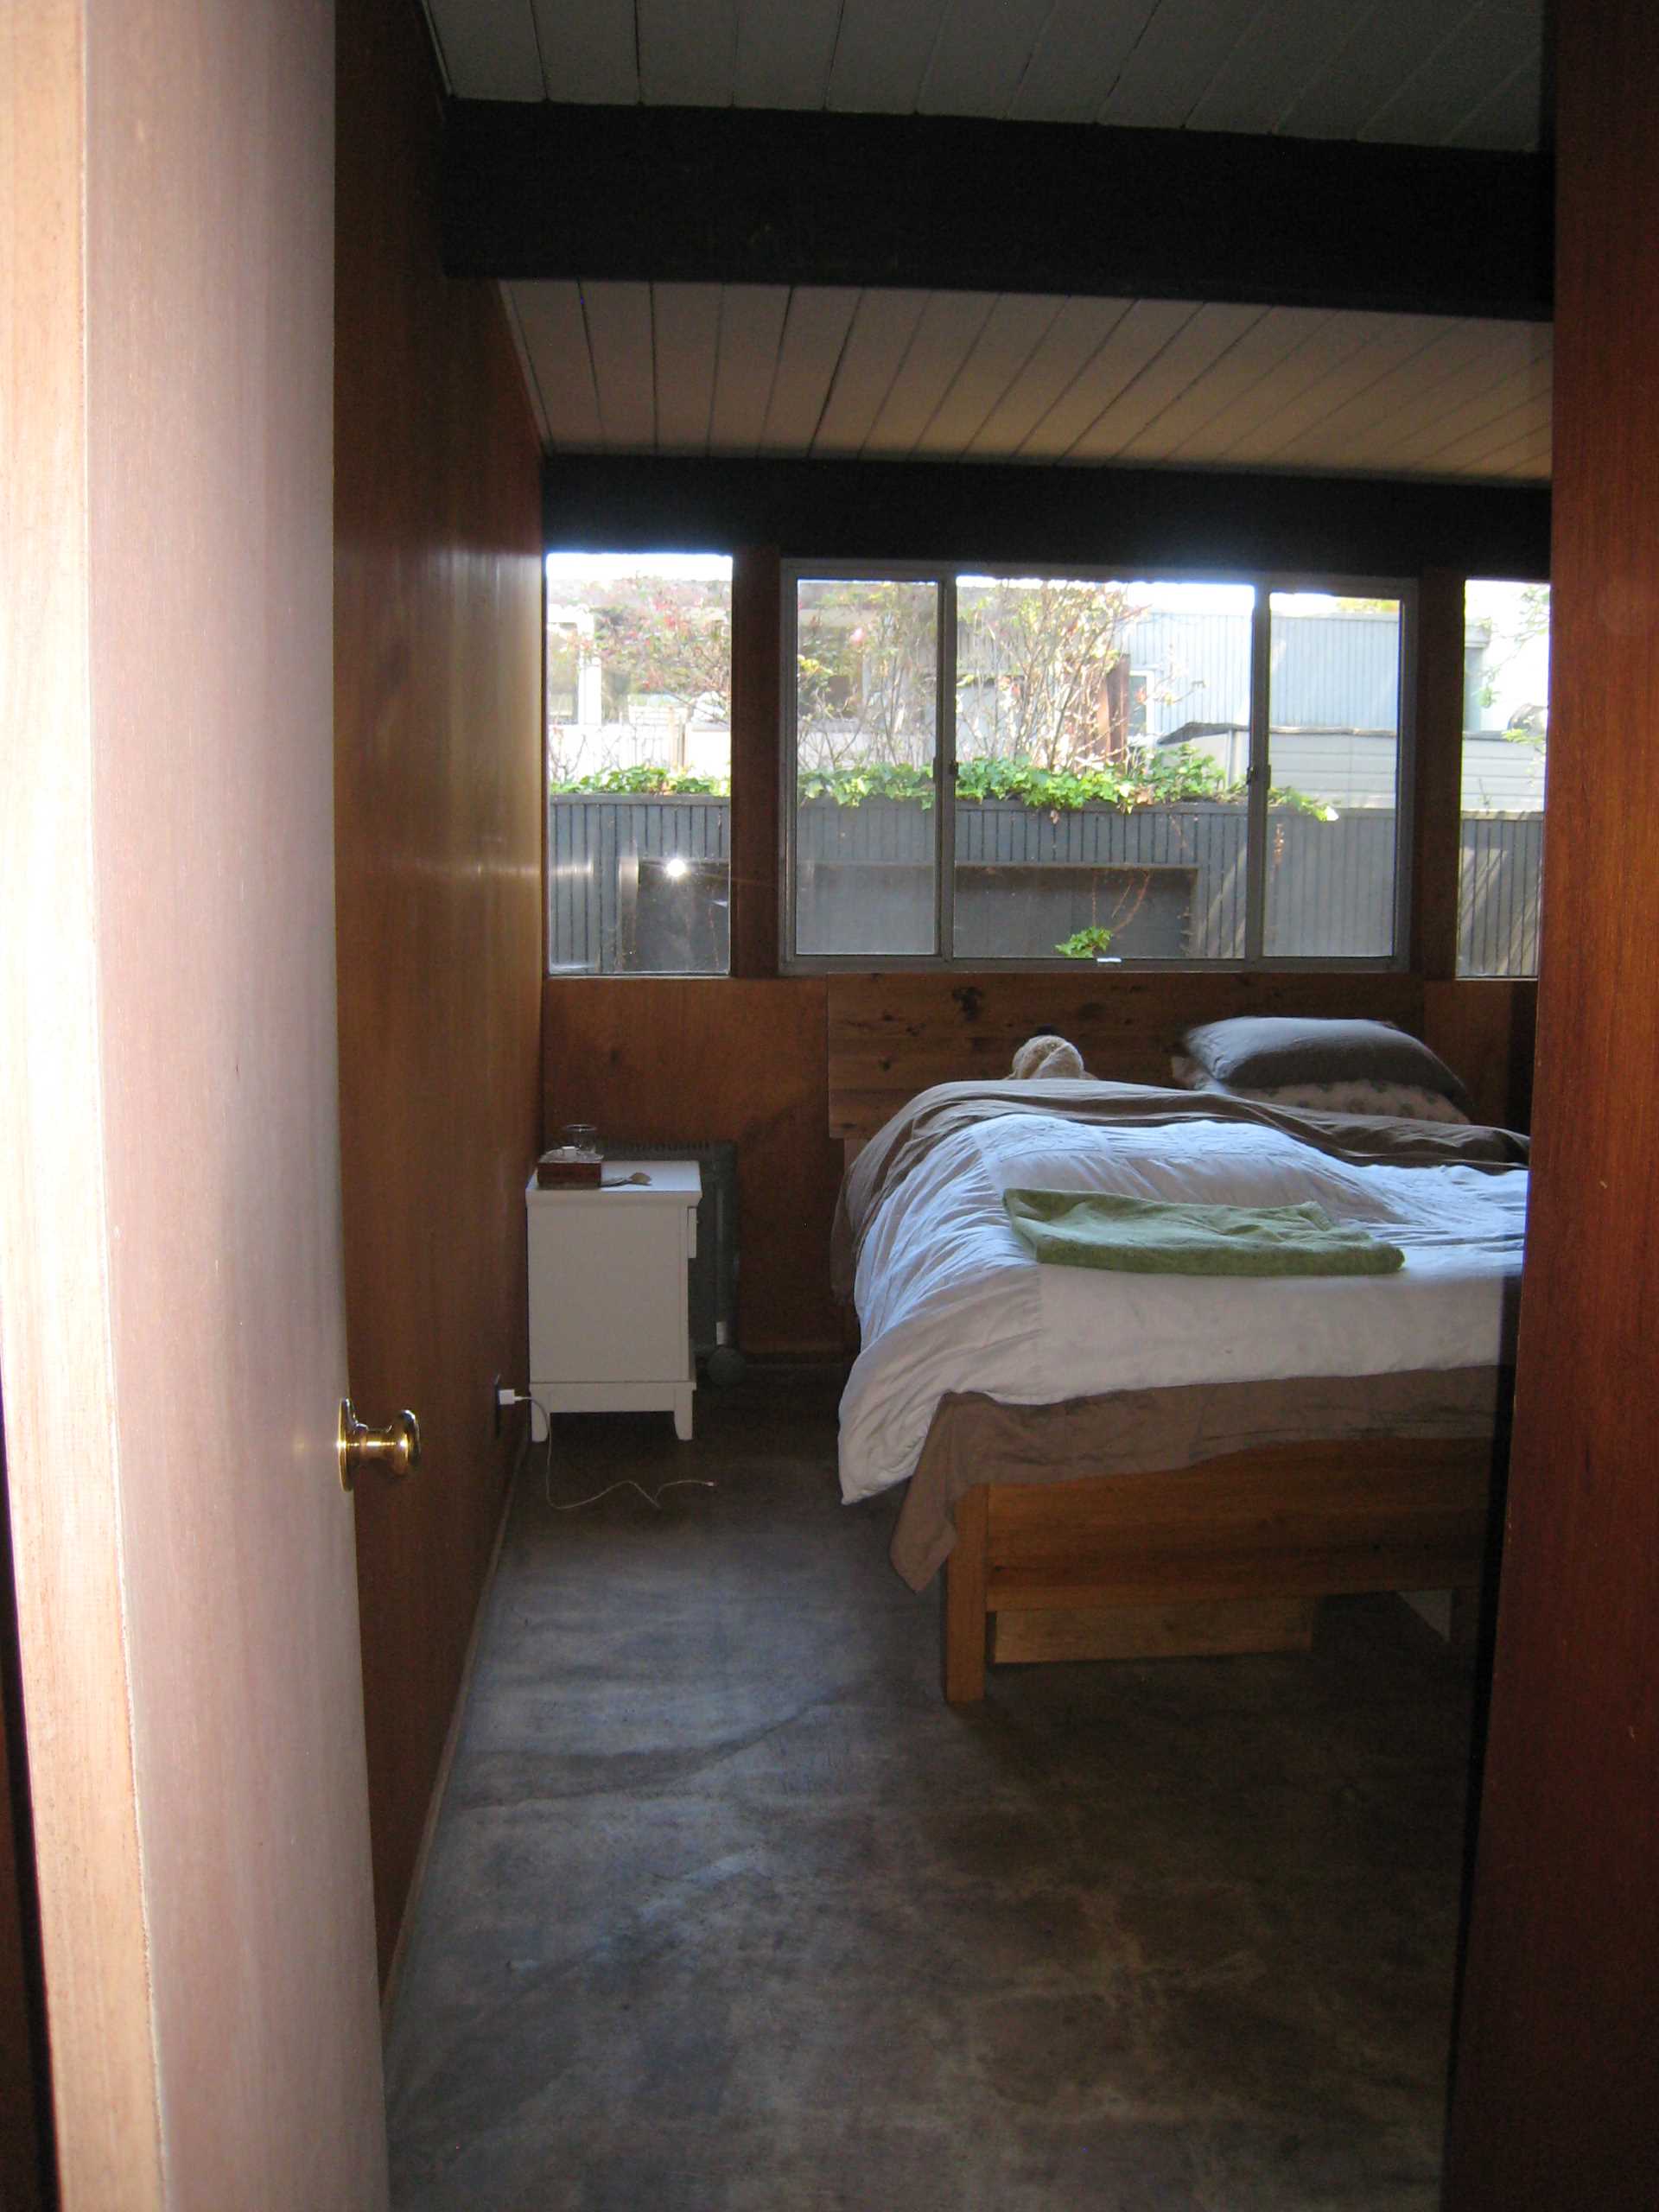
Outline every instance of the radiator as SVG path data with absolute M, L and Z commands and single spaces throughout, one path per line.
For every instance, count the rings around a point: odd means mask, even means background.
M 604 1145 L 609 1157 L 643 1160 L 694 1160 L 701 1171 L 702 1195 L 696 1213 L 696 1252 L 689 1267 L 689 1316 L 692 1349 L 703 1359 L 719 1348 L 736 1348 L 737 1212 L 736 1146 L 733 1141 L 646 1143 L 607 1134 Z

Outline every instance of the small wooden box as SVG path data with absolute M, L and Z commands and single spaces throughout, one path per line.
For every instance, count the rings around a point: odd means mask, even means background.
M 549 1189 L 594 1188 L 600 1185 L 602 1165 L 601 1159 L 562 1160 L 544 1156 L 537 1163 L 536 1179 L 538 1187 Z

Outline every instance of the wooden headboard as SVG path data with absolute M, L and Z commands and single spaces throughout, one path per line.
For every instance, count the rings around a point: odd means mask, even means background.
M 1421 1036 L 1424 998 L 1421 978 L 1403 973 L 1262 974 L 1134 971 L 1109 975 L 1097 969 L 1078 976 L 1052 973 L 885 973 L 831 977 L 827 995 L 829 1130 L 852 1150 L 874 1133 L 907 1098 L 937 1082 L 1007 1076 L 1015 1048 L 1033 1033 L 1052 1031 L 1077 1046 L 1090 1074 L 1106 1079 L 1154 1084 L 1169 1082 L 1171 1053 L 1183 1032 L 1194 1023 L 1247 1013 L 1366 1016 L 1389 1020 Z

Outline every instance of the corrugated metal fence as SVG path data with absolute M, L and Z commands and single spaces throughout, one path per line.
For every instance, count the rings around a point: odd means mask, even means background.
M 1130 811 L 1091 807 L 1052 814 L 1010 802 L 963 803 L 957 810 L 958 946 L 969 957 L 1021 950 L 1035 955 L 1093 921 L 1113 928 L 1113 949 L 1125 957 L 1239 958 L 1244 947 L 1246 812 L 1242 805 L 1199 802 Z M 728 952 L 729 801 L 697 796 L 645 798 L 556 795 L 549 802 L 549 965 L 559 973 L 723 972 Z M 802 808 L 798 835 L 798 942 L 803 953 L 889 954 L 931 944 L 933 816 L 918 804 L 874 800 L 850 809 L 817 800 Z M 1269 817 L 1267 952 L 1327 958 L 1384 957 L 1391 948 L 1395 822 L 1392 810 L 1359 809 L 1332 823 L 1278 808 Z M 1535 972 L 1542 822 L 1541 815 L 1462 817 L 1459 973 L 1474 976 Z
M 548 842 L 549 966 L 555 972 L 607 974 L 632 972 L 723 973 L 728 963 L 729 800 L 694 795 L 645 798 L 556 794 L 550 799 Z
M 1531 976 L 1537 973 L 1542 872 L 1543 815 L 1529 813 L 1497 816 L 1463 816 L 1460 857 L 1459 975 L 1470 977 Z

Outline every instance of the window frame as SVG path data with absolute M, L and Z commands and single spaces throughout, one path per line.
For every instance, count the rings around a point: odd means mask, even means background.
M 1082 963 L 1064 956 L 846 953 L 802 953 L 797 949 L 798 729 L 798 618 L 801 581 L 932 582 L 939 591 L 932 851 L 936 945 L 948 948 L 954 938 L 954 810 L 945 804 L 956 776 L 957 580 L 963 575 L 1106 583 L 1142 579 L 1155 582 L 1248 586 L 1253 589 L 1249 748 L 1245 947 L 1238 957 L 1203 959 L 1125 954 L 1099 963 L 1123 973 L 1404 972 L 1410 969 L 1416 739 L 1417 590 L 1415 579 L 1281 569 L 1198 569 L 1142 562 L 1116 565 L 988 561 L 819 561 L 791 556 L 781 561 L 779 602 L 779 972 L 784 976 L 898 971 L 1077 974 Z M 1265 954 L 1267 875 L 1262 861 L 1269 822 L 1270 622 L 1273 595 L 1294 592 L 1392 599 L 1399 604 L 1396 786 L 1392 952 L 1351 956 Z

